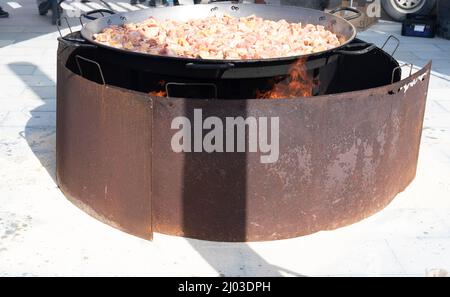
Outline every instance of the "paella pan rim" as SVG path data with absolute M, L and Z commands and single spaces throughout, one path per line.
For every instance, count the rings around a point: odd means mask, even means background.
M 313 9 L 294 6 L 281 6 L 266 4 L 235 4 L 217 3 L 213 4 L 189 5 L 165 7 L 157 7 L 134 11 L 123 12 L 99 18 L 84 25 L 81 30 L 82 37 L 89 42 L 107 50 L 111 50 L 129 55 L 151 58 L 162 58 L 174 61 L 179 61 L 196 63 L 201 64 L 216 64 L 231 63 L 248 64 L 266 62 L 279 62 L 284 61 L 288 62 L 293 60 L 306 59 L 313 56 L 319 56 L 331 54 L 340 49 L 342 49 L 349 44 L 356 38 L 357 30 L 353 24 L 341 17 L 325 12 Z M 187 8 L 192 7 L 198 8 L 199 6 L 212 8 L 217 7 L 222 8 L 222 11 L 228 7 L 231 12 L 231 7 L 256 7 L 260 8 L 263 6 L 268 9 L 284 11 L 283 10 L 308 12 L 312 14 L 320 14 L 330 20 L 338 20 L 351 28 L 352 35 L 343 43 L 339 46 L 331 49 L 314 53 L 301 55 L 262 59 L 204 59 L 187 57 L 158 55 L 126 50 L 106 45 L 94 40 L 92 35 L 100 32 L 100 30 L 94 30 L 94 27 L 108 20 L 119 20 L 123 17 L 138 15 L 147 12 L 158 10 L 170 10 Z M 123 24 L 135 21 L 126 19 L 124 21 L 111 23 L 111 25 L 116 24 Z M 147 18 L 153 16 L 149 12 Z M 102 30 L 108 26 L 100 26 Z M 167 14 L 167 20 L 171 16 Z M 258 17 L 266 18 L 263 15 Z M 337 35 L 340 33 L 332 32 Z

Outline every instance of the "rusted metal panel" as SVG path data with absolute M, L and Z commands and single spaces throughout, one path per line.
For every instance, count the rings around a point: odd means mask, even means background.
M 160 98 L 155 100 L 154 121 L 153 156 L 153 204 L 154 230 L 163 233 L 219 241 L 253 241 L 283 239 L 309 234 L 322 230 L 330 230 L 356 222 L 382 209 L 414 179 L 416 169 L 430 69 L 429 65 L 407 80 L 386 87 L 337 95 L 291 100 L 232 100 L 222 101 L 167 99 Z M 272 164 L 261 164 L 259 153 L 173 153 L 170 144 L 173 133 L 169 133 L 171 120 L 180 115 L 186 116 L 193 123 L 193 109 L 202 109 L 204 118 L 214 116 L 224 119 L 228 117 L 280 117 L 280 156 L 278 161 Z M 417 78 L 426 73 L 423 81 Z M 405 91 L 405 84 L 410 87 Z
M 152 104 L 151 99 L 145 95 L 96 84 L 72 73 L 59 63 L 58 68 L 57 107 L 57 178 L 59 187 L 73 203 L 95 217 L 108 224 L 132 234 L 148 239 L 152 239 L 151 208 L 151 148 Z
M 78 205 L 106 223 L 144 238 L 150 238 L 153 231 L 208 240 L 225 241 L 255 241 L 288 238 L 336 228 L 356 222 L 382 209 L 413 180 L 416 170 L 430 69 L 430 64 L 408 79 L 385 87 L 342 94 L 290 100 L 197 100 L 153 98 L 144 94 L 96 84 L 74 74 L 59 63 L 58 68 L 57 170 L 58 183 L 65 194 Z M 193 121 L 194 109 L 202 109 L 203 118 L 214 116 L 223 120 L 227 117 L 278 117 L 280 126 L 279 161 L 262 165 L 259 153 L 175 153 L 170 144 L 175 131 L 171 129 L 172 119 L 183 116 Z

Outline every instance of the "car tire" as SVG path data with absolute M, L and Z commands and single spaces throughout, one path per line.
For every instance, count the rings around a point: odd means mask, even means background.
M 436 5 L 436 0 L 403 0 L 407 2 L 412 1 L 416 3 L 413 7 L 410 8 L 406 7 L 402 7 L 401 0 L 381 0 L 382 7 L 389 16 L 393 19 L 397 21 L 403 21 L 406 17 L 406 15 L 411 13 L 418 14 L 426 15 L 430 14 Z

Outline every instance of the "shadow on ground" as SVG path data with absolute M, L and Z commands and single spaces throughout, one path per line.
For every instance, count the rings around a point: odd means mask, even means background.
M 37 107 L 30 110 L 26 107 L 19 113 L 25 115 L 29 112 L 30 116 L 21 135 L 27 142 L 31 150 L 41 163 L 56 184 L 55 169 L 55 162 L 56 128 L 55 124 L 56 120 L 55 115 L 56 101 L 54 97 L 54 91 L 49 92 L 49 88 L 55 88 L 46 86 L 37 86 L 34 84 L 29 84 L 28 80 L 22 78 L 20 70 L 24 67 L 37 67 L 29 62 L 8 63 L 8 66 L 13 73 L 28 85 L 26 90 L 29 94 L 22 97 L 21 99 L 30 100 L 30 104 L 36 105 L 37 100 L 43 103 Z M 45 81 L 53 81 L 48 77 L 40 70 L 38 74 L 45 76 Z

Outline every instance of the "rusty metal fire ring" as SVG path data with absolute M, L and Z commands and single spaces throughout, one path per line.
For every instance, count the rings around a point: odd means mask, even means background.
M 153 97 L 146 94 L 90 81 L 71 71 L 58 61 L 57 108 L 57 179 L 60 189 L 73 203 L 91 215 L 112 226 L 139 237 L 151 239 L 154 232 L 214 241 L 263 241 L 290 238 L 309 234 L 322 230 L 330 230 L 354 223 L 381 210 L 415 178 L 431 64 L 403 80 L 386 86 L 366 90 L 291 100 L 201 100 Z M 171 148 L 172 129 L 171 122 L 176 117 L 182 116 L 194 122 L 195 110 L 202 110 L 202 119 L 213 116 L 223 119 L 232 115 L 236 117 L 279 117 L 279 155 L 276 163 L 261 163 L 261 153 L 176 153 Z

